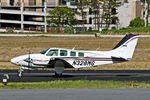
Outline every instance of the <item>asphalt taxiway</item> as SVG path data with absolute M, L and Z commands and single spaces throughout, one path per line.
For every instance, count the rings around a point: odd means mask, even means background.
M 0 90 L 0 100 L 149 100 L 150 96 L 150 89 L 53 89 L 43 90 L 39 89 L 41 90 Z
M 45 82 L 49 81 L 60 80 L 104 80 L 102 81 L 106 80 L 121 81 L 137 81 L 142 82 L 140 81 L 150 82 L 150 71 L 146 70 L 65 70 L 62 77 L 57 77 L 54 75 L 54 71 L 45 70 L 33 71 L 26 71 L 23 73 L 23 77 L 18 77 L 18 71 L 16 70 L 0 70 L 0 80 L 1 82 L 4 74 L 8 74 L 9 76 L 9 82 L 41 82 L 45 81 Z

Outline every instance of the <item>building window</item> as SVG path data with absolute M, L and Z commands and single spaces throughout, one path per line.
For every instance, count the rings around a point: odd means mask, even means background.
M 59 5 L 66 5 L 66 0 L 59 0 Z
M 91 16 L 92 12 L 92 9 L 90 7 L 89 9 L 89 13 Z
M 124 3 L 128 3 L 128 0 L 124 0 Z
M 34 5 L 32 6 L 36 5 L 36 0 L 29 0 L 29 5 Z M 36 8 L 29 8 L 29 11 L 36 11 Z
M 75 0 L 59 0 L 59 5 L 66 5 L 67 2 L 75 2 Z
M 36 5 L 36 0 L 29 0 L 29 5 Z
M 44 5 L 45 0 L 42 0 L 42 5 Z
M 10 5 L 14 5 L 14 0 L 10 0 Z
M 92 24 L 92 18 L 90 16 L 89 20 L 89 24 Z

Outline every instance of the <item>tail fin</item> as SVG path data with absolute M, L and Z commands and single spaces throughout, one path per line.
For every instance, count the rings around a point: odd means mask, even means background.
M 115 46 L 111 52 L 113 52 L 111 53 L 116 55 L 112 56 L 113 57 L 122 58 L 126 60 L 131 60 L 133 56 L 133 54 L 135 50 L 136 44 L 137 46 L 138 36 L 140 35 L 136 34 L 129 34 L 127 35 Z

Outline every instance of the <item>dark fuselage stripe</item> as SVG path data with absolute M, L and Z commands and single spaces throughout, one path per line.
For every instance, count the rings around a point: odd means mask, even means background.
M 95 58 L 97 59 L 92 58 L 90 59 L 91 58 L 86 59 L 88 58 L 84 59 L 80 58 L 82 59 L 76 59 L 78 58 L 74 59 L 76 58 L 66 58 L 68 59 L 64 58 L 60 58 L 66 60 L 66 61 L 69 60 L 78 60 L 91 61 L 127 61 L 125 59 L 117 58 L 118 59 L 112 58 Z M 128 60 L 129 60 L 129 59 L 128 58 Z

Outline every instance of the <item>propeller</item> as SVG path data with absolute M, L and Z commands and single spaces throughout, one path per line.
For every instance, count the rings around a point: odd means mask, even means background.
M 30 55 L 31 53 L 29 48 L 28 60 L 28 65 L 30 69 L 31 66 L 31 60 Z
M 30 65 L 31 61 L 30 55 L 31 53 L 29 49 L 28 58 L 27 57 L 24 61 L 28 62 L 28 66 L 30 69 L 31 65 L 31 63 Z

